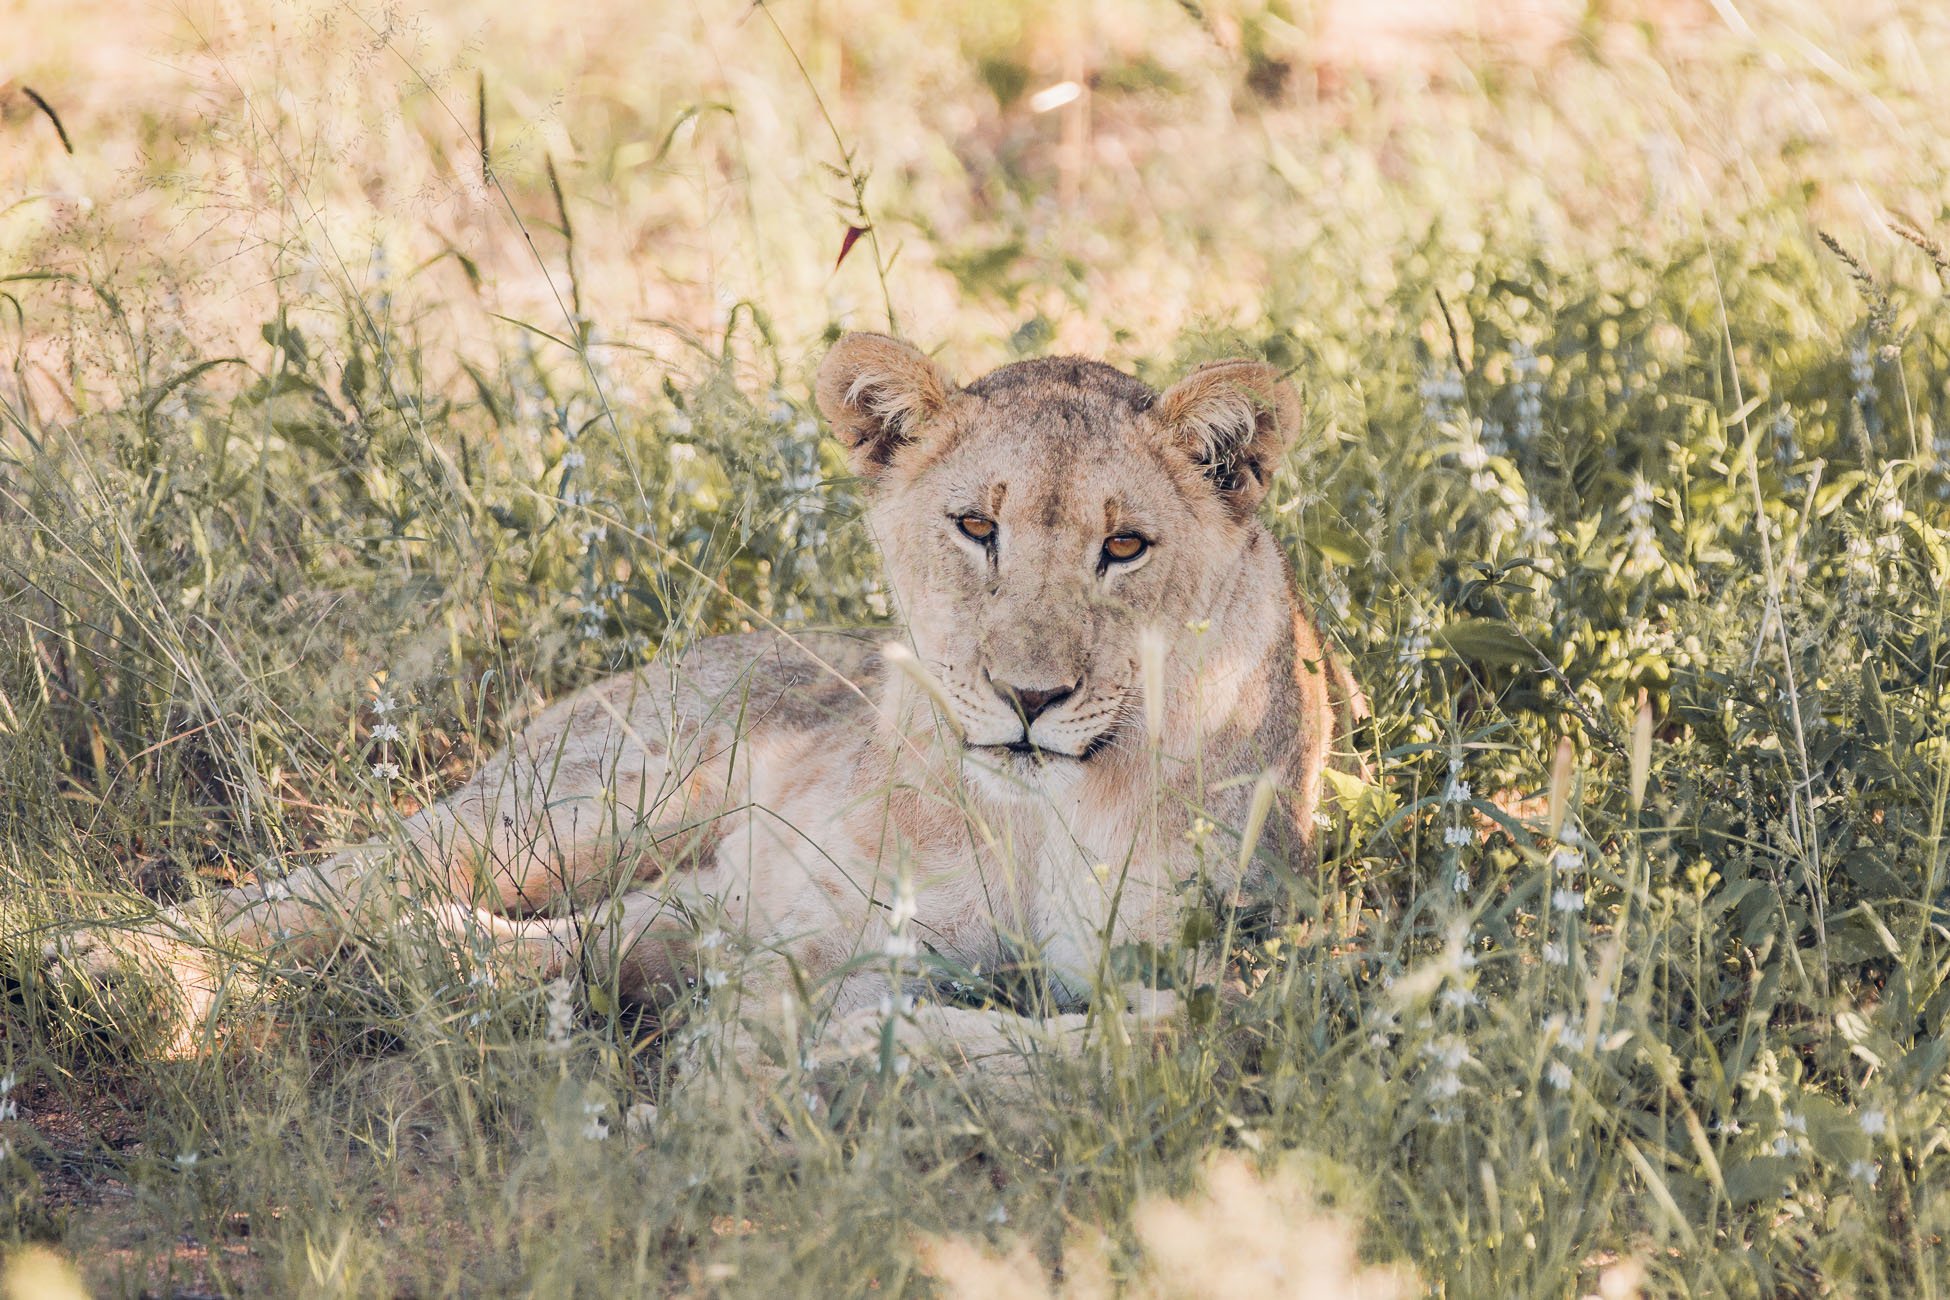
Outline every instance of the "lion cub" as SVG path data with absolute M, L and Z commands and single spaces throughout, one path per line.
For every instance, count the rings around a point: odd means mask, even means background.
M 1252 360 L 1207 364 L 1161 394 L 1107 365 L 1068 357 L 1017 362 L 958 388 L 919 350 L 889 337 L 859 332 L 836 343 L 817 374 L 816 401 L 871 493 L 870 519 L 902 621 L 893 632 L 721 636 L 550 706 L 463 787 L 403 822 L 402 834 L 204 901 L 202 914 L 227 939 L 304 961 L 410 912 L 473 935 L 551 975 L 576 964 L 613 972 L 625 993 L 651 998 L 742 960 L 745 1006 L 768 1007 L 804 988 L 841 1024 L 899 1005 L 900 1034 L 973 1062 L 1013 1056 L 1026 1036 L 1075 1038 L 1088 1006 L 1155 1015 L 1171 1003 L 1138 983 L 1119 989 L 1109 955 L 1124 945 L 1172 940 L 1197 881 L 1229 890 L 1248 861 L 1309 862 L 1329 749 L 1359 697 L 1296 597 L 1286 560 L 1254 512 L 1300 423 L 1298 394 L 1271 366 Z M 966 978 L 1028 956 L 1045 969 L 1056 1015 L 1046 1021 L 904 1000 L 930 978 Z M 195 946 L 155 934 L 103 940 L 90 965 L 135 942 L 200 1000 Z

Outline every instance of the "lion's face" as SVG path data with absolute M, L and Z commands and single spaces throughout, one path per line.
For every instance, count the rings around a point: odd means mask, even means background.
M 1007 789 L 1030 790 L 1068 781 L 1083 765 L 1142 748 L 1140 633 L 1154 628 L 1166 643 L 1204 615 L 1258 530 L 1250 514 L 1297 419 L 1297 398 L 1269 367 L 1250 361 L 1207 366 L 1163 395 L 1100 363 L 1060 358 L 1018 363 L 953 391 L 921 353 L 880 335 L 852 335 L 838 343 L 819 374 L 819 403 L 874 489 L 873 524 L 917 655 L 950 700 L 975 769 L 996 774 Z

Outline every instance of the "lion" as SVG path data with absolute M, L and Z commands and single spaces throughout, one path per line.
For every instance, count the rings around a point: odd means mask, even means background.
M 1254 872 L 1314 862 L 1325 770 L 1359 708 L 1359 693 L 1297 595 L 1287 559 L 1255 512 L 1302 422 L 1298 392 L 1273 366 L 1249 359 L 1203 365 L 1161 394 L 1107 364 L 1073 357 L 1017 361 L 959 388 L 922 351 L 886 335 L 854 332 L 835 343 L 816 374 L 815 401 L 862 482 L 899 622 L 898 632 L 753 633 L 704 639 L 682 654 L 604 681 L 548 707 L 458 790 L 404 819 L 391 836 L 167 913 L 164 927 L 101 939 L 90 960 L 111 963 L 132 945 L 194 990 L 198 953 L 181 936 L 211 926 L 223 942 L 310 963 L 407 915 L 430 916 L 547 978 L 590 968 L 611 974 L 623 995 L 655 1002 L 689 989 L 736 956 L 745 1006 L 782 1005 L 813 990 L 813 1023 L 840 1028 L 897 1021 L 899 1039 L 977 1066 L 1083 1036 L 1092 1022 L 1129 1024 L 1171 1016 L 1176 996 L 1114 955 L 1170 947 L 1201 887 L 1233 892 Z M 969 978 L 1029 960 L 1044 974 L 1046 997 L 1028 1012 L 926 997 L 932 977 Z

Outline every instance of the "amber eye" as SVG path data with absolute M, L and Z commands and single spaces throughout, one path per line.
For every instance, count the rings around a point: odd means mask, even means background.
M 996 525 L 993 520 L 977 515 L 960 516 L 956 521 L 958 527 L 963 534 L 973 540 L 986 543 L 993 539 L 996 531 Z
M 1106 560 L 1119 563 L 1132 561 L 1140 556 L 1148 549 L 1149 543 L 1141 536 L 1130 533 L 1123 533 L 1111 537 L 1104 542 L 1103 553 Z

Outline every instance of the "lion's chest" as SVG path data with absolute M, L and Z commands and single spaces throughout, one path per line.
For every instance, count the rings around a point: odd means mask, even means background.
M 1168 935 L 1175 901 L 1173 865 L 1152 829 L 1134 817 L 1079 806 L 1015 809 L 990 821 L 991 841 L 932 864 L 922 875 L 918 916 L 932 931 L 943 954 L 969 966 L 991 967 L 1001 961 L 1027 957 L 1040 961 L 1068 992 L 1080 998 L 1098 979 L 1108 934 L 1111 946 Z

